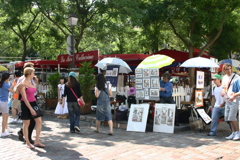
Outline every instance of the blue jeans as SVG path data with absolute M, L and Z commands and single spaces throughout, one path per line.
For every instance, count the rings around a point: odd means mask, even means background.
M 75 131 L 74 127 L 76 126 L 79 127 L 80 115 L 80 108 L 78 104 L 76 103 L 78 102 L 68 102 L 68 110 L 69 114 L 70 126 L 70 131 Z
M 212 115 L 211 117 L 212 119 L 211 124 L 211 128 L 210 133 L 216 135 L 217 128 L 218 126 L 218 121 L 220 117 L 224 115 L 225 109 L 226 108 L 218 108 L 214 107 L 212 111 Z

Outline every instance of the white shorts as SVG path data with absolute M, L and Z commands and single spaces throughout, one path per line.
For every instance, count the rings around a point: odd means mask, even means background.
M 0 101 L 0 113 L 5 114 L 5 113 L 9 113 L 9 111 L 8 102 L 6 101 L 7 102 Z

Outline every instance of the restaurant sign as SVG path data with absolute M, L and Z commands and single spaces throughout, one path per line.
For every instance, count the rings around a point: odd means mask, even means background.
M 75 62 L 91 61 L 97 61 L 98 59 L 98 50 L 93 50 L 95 51 L 89 51 L 85 52 L 75 53 Z
M 94 50 L 94 51 L 81 52 L 77 53 L 74 54 L 75 62 L 76 63 L 82 62 L 85 61 L 97 61 L 98 59 L 98 50 Z M 66 55 L 60 55 L 58 56 L 58 60 L 59 64 L 70 63 L 72 62 L 72 56 L 68 54 L 64 54 Z
M 59 64 L 67 63 L 71 63 L 72 61 L 72 56 L 68 55 L 70 54 L 66 54 L 64 55 L 60 55 L 58 56 L 58 60 Z

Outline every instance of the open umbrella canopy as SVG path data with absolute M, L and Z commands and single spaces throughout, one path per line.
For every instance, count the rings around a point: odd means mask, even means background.
M 218 62 L 219 65 L 226 63 L 229 63 L 234 67 L 237 69 L 239 69 L 240 67 L 240 61 L 233 59 L 225 59 Z
M 161 68 L 169 65 L 172 64 L 173 60 L 174 62 L 174 59 L 168 56 L 164 55 L 153 55 L 151 56 L 150 56 L 144 59 L 137 67 L 138 68 Z
M 0 71 L 6 71 L 9 70 L 5 67 L 1 65 L 0 66 Z
M 182 67 L 188 67 L 192 68 L 190 67 L 197 68 L 210 68 L 219 67 L 216 63 L 209 59 L 200 57 L 194 57 L 196 58 L 191 58 L 187 60 L 179 66 Z
M 120 66 L 119 67 L 119 73 L 127 73 L 132 72 L 131 68 L 129 66 L 126 62 L 121 59 L 117 58 L 112 58 L 108 57 L 110 58 L 105 58 L 99 61 L 95 66 L 104 70 L 108 69 L 107 68 L 107 66 L 116 65 Z

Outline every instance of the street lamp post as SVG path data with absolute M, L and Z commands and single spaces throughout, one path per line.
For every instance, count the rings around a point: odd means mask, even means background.
M 71 33 L 72 31 L 71 40 L 71 49 L 72 63 L 72 67 L 75 68 L 75 62 L 74 51 L 75 53 L 74 48 L 74 28 L 77 24 L 78 18 L 76 14 L 72 13 L 73 14 L 70 14 L 67 20 L 69 28 L 70 26 L 71 28 Z

